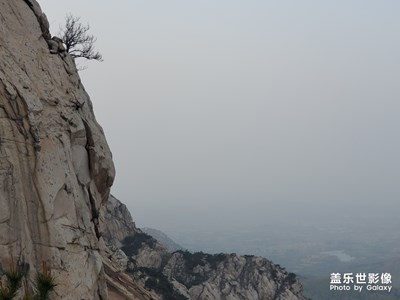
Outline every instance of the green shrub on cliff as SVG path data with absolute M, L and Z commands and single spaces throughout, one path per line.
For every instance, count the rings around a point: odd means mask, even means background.
M 43 262 L 42 271 L 37 272 L 33 284 L 33 288 L 29 285 L 27 280 L 25 278 L 24 285 L 24 291 L 23 300 L 49 300 L 49 293 L 54 290 L 56 285 L 54 276 L 51 275 L 51 271 L 45 262 Z M 5 278 L 4 282 L 0 279 L 0 300 L 11 300 L 15 299 L 21 286 L 22 281 L 25 275 L 21 267 L 17 264 L 11 263 L 11 264 L 8 270 L 4 271 Z M 34 293 L 31 291 L 34 290 Z

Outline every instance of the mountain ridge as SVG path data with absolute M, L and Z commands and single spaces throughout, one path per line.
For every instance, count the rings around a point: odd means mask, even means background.
M 148 227 L 141 227 L 140 229 L 145 233 L 153 237 L 154 238 L 167 248 L 169 251 L 173 252 L 179 250 L 184 250 L 184 247 L 183 247 L 177 243 L 161 230 Z
M 120 225 L 114 227 L 128 234 L 123 240 L 119 241 L 122 250 L 125 255 L 126 271 L 134 281 L 138 283 L 145 289 L 150 290 L 164 299 L 244 299 L 248 300 L 271 299 L 281 300 L 288 299 L 308 299 L 303 294 L 303 288 L 295 274 L 289 272 L 265 258 L 249 255 L 242 256 L 234 254 L 209 254 L 201 252 L 190 253 L 184 250 L 168 251 L 167 247 L 161 244 L 157 240 L 136 227 L 130 215 L 124 215 L 120 224 L 127 224 L 129 229 L 125 231 Z M 100 219 L 106 224 L 110 221 L 114 224 L 118 224 L 120 213 L 112 214 L 113 209 Z M 115 208 L 123 204 L 113 196 L 110 196 Z

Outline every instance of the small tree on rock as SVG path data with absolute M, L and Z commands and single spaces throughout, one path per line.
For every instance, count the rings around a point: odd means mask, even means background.
M 66 50 L 72 57 L 77 58 L 84 58 L 90 60 L 95 60 L 102 61 L 102 55 L 94 49 L 94 44 L 97 39 L 92 35 L 88 33 L 90 26 L 82 24 L 79 17 L 75 17 L 69 13 L 65 19 L 65 23 L 64 27 L 60 28 L 60 34 L 62 41 L 66 46 Z

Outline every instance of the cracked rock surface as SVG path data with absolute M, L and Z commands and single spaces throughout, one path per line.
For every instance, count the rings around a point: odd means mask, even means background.
M 56 278 L 60 278 L 55 293 L 56 299 L 108 299 L 104 268 L 102 261 L 98 216 L 100 210 L 109 197 L 109 190 L 114 178 L 114 168 L 110 151 L 101 128 L 95 119 L 91 102 L 79 78 L 74 61 L 69 55 L 50 52 L 48 41 L 50 39 L 47 19 L 35 0 L 0 0 L 0 263 L 3 270 L 8 266 L 10 259 L 28 264 L 30 270 L 35 270 L 46 260 Z

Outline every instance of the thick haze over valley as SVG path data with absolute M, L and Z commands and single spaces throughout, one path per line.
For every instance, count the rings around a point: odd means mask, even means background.
M 79 62 L 89 67 L 80 74 L 94 104 L 97 119 L 103 127 L 112 151 L 117 173 L 112 193 L 129 207 L 138 225 L 158 228 L 176 237 L 180 232 L 198 234 L 236 232 L 244 228 L 262 231 L 273 223 L 285 223 L 285 232 L 311 231 L 315 228 L 342 229 L 359 232 L 389 232 L 398 225 L 400 186 L 400 141 L 399 137 L 400 119 L 400 25 L 398 1 L 210 1 L 115 1 L 75 0 L 65 1 L 43 0 L 39 2 L 49 18 L 52 33 L 56 35 L 66 13 L 70 12 L 91 25 L 91 31 L 98 39 L 95 47 L 103 54 L 104 63 Z

